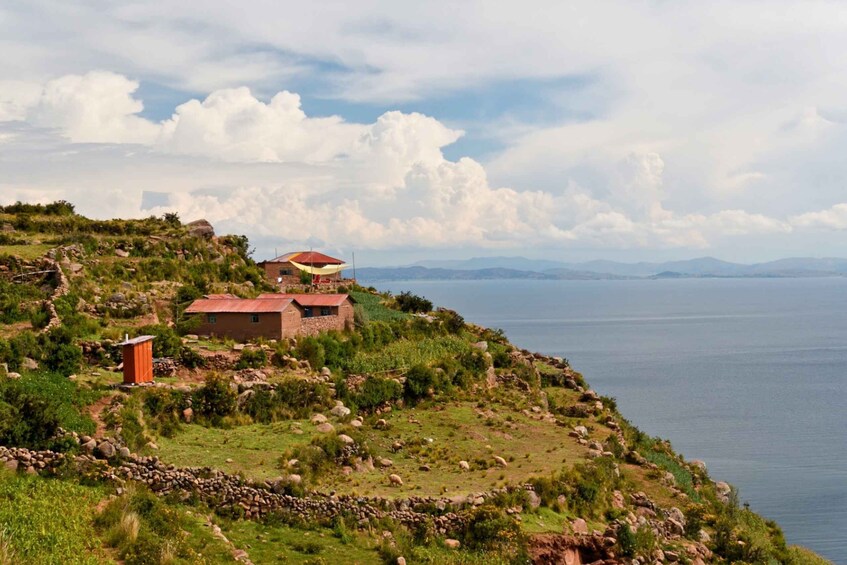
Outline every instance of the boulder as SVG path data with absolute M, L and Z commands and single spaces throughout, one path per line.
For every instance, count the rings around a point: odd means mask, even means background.
M 345 434 L 338 434 L 338 439 L 343 443 L 347 445 L 351 445 L 355 444 L 355 440 L 351 437 Z
M 342 404 L 338 404 L 331 410 L 331 414 L 337 417 L 342 418 L 350 415 L 351 411 L 350 409 L 346 407 Z
M 334 426 L 328 422 L 324 422 L 316 426 L 316 430 L 320 433 L 329 433 L 334 431 Z
M 473 344 L 472 345 L 473 348 L 481 351 L 486 352 L 488 349 L 488 342 L 486 341 L 480 341 Z
M 211 239 L 215 234 L 213 226 L 205 219 L 200 219 L 186 224 L 189 236 L 199 237 L 206 239 Z
M 96 452 L 102 457 L 108 459 L 114 456 L 116 452 L 115 448 L 113 444 L 107 441 L 104 441 L 97 445 Z
M 353 420 L 350 422 L 350 426 L 357 429 L 362 427 L 362 422 L 359 420 Z
M 6 461 L 4 465 L 6 469 L 10 471 L 15 472 L 18 470 L 19 462 L 15 459 L 11 459 L 7 461 Z
M 313 415 L 311 419 L 311 423 L 316 425 L 325 423 L 327 422 L 327 418 L 322 414 L 317 414 Z
M 126 458 L 130 457 L 131 453 L 130 449 L 125 446 L 123 446 L 118 449 L 118 452 L 121 458 Z
M 585 520 L 581 518 L 577 518 L 571 522 L 570 526 L 574 534 L 587 535 L 589 532 L 587 524 Z
M 39 366 L 38 362 L 25 356 L 21 362 L 21 367 L 26 370 L 30 371 L 37 370 Z
M 130 254 L 126 251 L 122 249 L 118 248 L 119 249 L 115 249 L 115 256 L 122 258 L 128 258 Z
M 392 466 L 393 465 L 393 461 L 391 459 L 387 458 L 378 458 L 377 461 L 380 466 L 384 468 L 387 468 Z
M 578 437 L 584 437 L 588 436 L 588 431 L 586 427 L 581 425 L 579 426 L 575 426 L 573 430 L 577 435 L 578 433 Z
M 444 540 L 444 546 L 449 549 L 459 549 L 461 546 L 461 542 L 458 540 L 450 538 L 448 538 Z

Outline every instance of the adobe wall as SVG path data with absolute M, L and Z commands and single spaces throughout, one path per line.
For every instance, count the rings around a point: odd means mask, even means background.
M 199 335 L 206 335 L 220 337 L 227 337 L 240 341 L 263 337 L 267 339 L 281 339 L 283 331 L 283 321 L 279 312 L 272 313 L 259 313 L 259 323 L 251 323 L 251 313 L 217 313 L 217 322 L 213 324 L 208 323 L 208 313 L 197 314 L 201 317 L 201 323 L 194 332 Z M 289 309 L 284 312 L 287 313 Z

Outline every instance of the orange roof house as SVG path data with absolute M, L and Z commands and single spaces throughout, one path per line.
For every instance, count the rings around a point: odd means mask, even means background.
M 347 294 L 264 294 L 255 299 L 225 298 L 197 299 L 185 310 L 186 314 L 194 314 L 200 318 L 196 334 L 246 340 L 259 338 L 278 339 L 300 335 L 313 335 L 324 331 L 335 330 L 340 331 L 351 328 L 353 324 L 353 302 Z

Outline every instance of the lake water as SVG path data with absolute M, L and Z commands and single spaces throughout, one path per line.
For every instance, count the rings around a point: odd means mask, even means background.
M 813 279 L 701 279 L 630 281 L 419 281 L 376 284 L 383 290 L 409 290 L 459 312 L 469 321 L 504 330 L 512 342 L 523 348 L 568 358 L 598 393 L 616 397 L 621 412 L 644 432 L 668 439 L 688 459 L 704 459 L 714 480 L 726 480 L 739 488 L 741 501 L 748 501 L 754 510 L 781 523 L 789 543 L 807 546 L 837 563 L 847 563 L 847 278 Z

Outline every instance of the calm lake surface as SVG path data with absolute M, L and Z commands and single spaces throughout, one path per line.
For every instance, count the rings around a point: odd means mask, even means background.
M 702 279 L 631 281 L 424 281 L 380 283 L 377 287 L 395 292 L 408 290 L 425 296 L 438 305 L 458 310 L 468 321 L 503 329 L 513 343 L 531 350 L 566 357 L 599 393 L 615 397 L 622 413 L 644 432 L 668 439 L 688 459 L 704 459 L 714 480 L 726 480 L 739 488 L 741 501 L 748 501 L 754 510 L 781 523 L 789 543 L 807 546 L 837 563 L 847 563 L 847 278 L 813 279 Z

